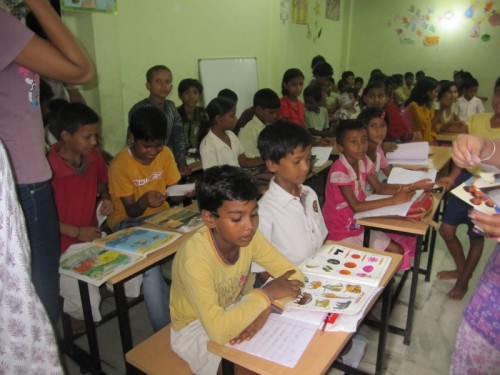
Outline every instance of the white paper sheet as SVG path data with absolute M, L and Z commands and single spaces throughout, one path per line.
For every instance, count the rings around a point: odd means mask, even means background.
M 189 184 L 182 184 L 169 186 L 166 190 L 167 194 L 170 196 L 183 196 L 187 193 L 191 191 L 195 190 L 195 186 L 194 182 Z
M 311 154 L 316 156 L 316 161 L 315 166 L 319 167 L 323 165 L 328 161 L 332 151 L 332 147 L 328 147 L 313 147 L 311 153 Z
M 388 178 L 387 183 L 394 184 L 410 184 L 418 181 L 424 179 L 430 179 L 434 182 L 436 179 L 437 173 L 437 169 L 431 169 L 427 171 L 422 171 L 410 170 L 398 167 L 393 167 L 390 174 Z
M 107 216 L 101 214 L 100 211 L 102 205 L 102 201 L 100 201 L 97 207 L 96 211 L 96 215 L 98 223 L 99 228 L 102 224 L 107 218 Z
M 428 164 L 429 146 L 428 142 L 415 142 L 409 143 L 399 144 L 397 149 L 395 151 L 386 153 L 386 157 L 390 164 L 409 165 L 422 165 L 427 166 Z
M 358 219 L 370 217 L 389 216 L 406 216 L 406 214 L 413 203 L 423 192 L 423 190 L 417 190 L 411 200 L 405 203 L 395 205 L 391 205 L 367 211 L 355 213 L 353 218 Z M 365 199 L 368 201 L 377 200 L 390 197 L 392 196 L 384 195 L 372 194 Z

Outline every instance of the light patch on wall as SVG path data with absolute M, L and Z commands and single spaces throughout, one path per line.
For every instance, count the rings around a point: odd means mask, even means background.
M 438 18 L 440 29 L 444 31 L 447 30 L 451 30 L 455 29 L 460 25 L 461 17 L 460 17 L 453 11 L 450 10 L 446 12 L 438 15 Z

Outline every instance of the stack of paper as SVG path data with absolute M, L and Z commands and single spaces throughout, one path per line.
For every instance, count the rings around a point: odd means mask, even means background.
M 417 165 L 428 166 L 429 145 L 428 142 L 415 142 L 411 143 L 398 144 L 398 147 L 395 151 L 386 153 L 386 157 L 390 164 L 395 165 Z

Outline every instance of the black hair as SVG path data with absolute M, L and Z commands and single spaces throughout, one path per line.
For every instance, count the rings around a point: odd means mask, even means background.
M 407 72 L 404 74 L 404 78 L 406 79 L 411 77 L 414 78 L 414 76 L 413 72 Z
M 456 87 L 456 83 L 454 81 L 446 80 L 442 80 L 440 81 L 439 82 L 440 90 L 439 90 L 437 98 L 439 100 L 448 92 L 450 88 L 454 86 Z M 457 89 L 458 91 L 458 86 Z
M 238 101 L 238 97 L 236 93 L 232 90 L 228 88 L 227 88 L 220 90 L 217 95 L 217 97 L 227 99 L 231 101 L 236 105 Z
M 292 79 L 299 78 L 305 79 L 304 78 L 304 76 L 300 69 L 295 68 L 291 68 L 287 70 L 286 70 L 283 76 L 282 83 L 282 95 L 286 96 L 288 95 L 288 91 L 285 87 L 285 85 L 289 83 Z
M 247 174 L 240 168 L 228 165 L 210 167 L 196 180 L 195 187 L 197 195 L 197 199 L 199 210 L 205 210 L 216 214 L 219 207 L 223 205 L 224 201 L 249 201 L 256 200 L 259 194 L 258 189 Z
M 253 107 L 259 107 L 265 109 L 280 109 L 280 101 L 279 97 L 273 90 L 268 88 L 258 90 L 254 95 L 253 100 Z
M 319 101 L 318 102 L 322 100 L 323 91 L 321 87 L 315 84 L 311 84 L 304 89 L 303 95 L 304 99 L 307 97 L 312 97 L 315 101 Z
M 201 122 L 198 133 L 198 149 L 204 137 L 209 133 L 210 127 L 214 124 L 216 117 L 226 114 L 234 108 L 236 104 L 232 101 L 224 97 L 217 97 L 212 99 L 205 109 L 205 115 Z
M 375 81 L 370 81 L 364 89 L 363 92 L 362 96 L 364 97 L 368 95 L 369 91 L 370 91 L 373 89 L 383 89 L 386 94 L 387 94 L 387 89 L 385 84 L 384 81 L 380 81 L 374 80 Z
M 383 74 L 382 70 L 378 68 L 374 68 L 370 73 L 370 80 L 371 78 L 371 77 L 377 74 Z
M 203 92 L 203 87 L 201 83 L 198 80 L 190 78 L 188 78 L 180 81 L 178 87 L 178 94 L 179 96 L 189 89 L 193 88 L 197 89 L 200 94 L 200 96 Z
M 342 87 L 338 89 L 340 94 L 345 93 L 349 93 L 353 95 L 355 96 L 353 97 L 357 97 L 358 91 L 355 87 L 348 85 L 342 85 Z
M 311 69 L 314 69 L 315 66 L 320 63 L 325 62 L 326 62 L 326 60 L 323 56 L 319 55 L 318 55 L 314 57 L 313 58 L 311 62 Z
M 471 77 L 465 79 L 463 80 L 461 88 L 464 90 L 466 90 L 471 88 L 475 88 L 479 86 L 478 80 L 471 76 Z
M 387 78 L 387 75 L 381 72 L 374 72 L 370 77 L 368 82 L 378 81 L 385 82 Z
M 41 78 L 40 79 L 39 87 L 40 103 L 46 103 L 51 100 L 54 96 L 54 92 L 49 84 L 45 79 Z
M 337 86 L 339 92 L 340 92 L 345 88 L 348 86 L 347 82 L 341 79 L 341 80 L 338 81 Z
M 335 130 L 336 138 L 336 143 L 342 145 L 345 137 L 345 134 L 349 131 L 366 129 L 364 123 L 357 119 L 351 119 L 347 120 L 341 121 Z
M 415 73 L 415 77 L 420 77 L 422 78 L 426 76 L 424 71 L 420 70 Z
M 401 74 L 396 74 L 392 75 L 393 80 L 394 79 L 396 85 L 397 83 L 398 87 L 402 85 L 403 83 L 403 75 Z
M 354 72 L 352 71 L 344 71 L 342 74 L 341 78 L 342 80 L 346 80 L 349 76 L 355 76 Z
M 74 134 L 81 127 L 90 124 L 95 124 L 99 122 L 99 117 L 96 112 L 85 104 L 76 102 L 74 103 L 55 102 L 60 106 L 58 108 L 53 105 L 52 110 L 55 112 L 56 136 L 59 140 L 62 131 L 66 131 L 70 134 Z
M 261 132 L 258 137 L 257 144 L 262 159 L 265 161 L 269 160 L 277 165 L 281 159 L 285 157 L 298 147 L 305 148 L 312 145 L 312 135 L 304 128 L 288 120 L 281 119 L 271 124 L 266 126 Z
M 495 83 L 494 90 L 499 89 L 500 89 L 500 76 L 499 76 L 496 81 Z
M 133 136 L 135 140 L 152 141 L 156 141 L 160 140 L 164 143 L 167 133 L 167 120 L 165 114 L 159 109 L 155 107 L 142 107 L 133 112 L 129 121 L 129 131 Z
M 371 106 L 373 107 L 367 107 L 363 109 L 359 115 L 358 114 L 357 120 L 361 121 L 365 126 L 368 126 L 369 122 L 374 118 L 382 118 L 388 125 L 388 116 L 386 112 L 386 111 L 379 107 Z
M 313 69 L 313 75 L 316 76 L 321 77 L 330 76 L 334 74 L 333 68 L 330 64 L 326 62 L 324 62 L 317 64 Z
M 363 84 L 364 83 L 364 79 L 363 78 L 358 76 L 359 77 L 355 77 L 355 83 L 359 83 Z
M 438 81 L 431 77 L 425 76 L 416 82 L 415 86 L 412 90 L 410 96 L 406 102 L 405 106 L 409 105 L 412 102 L 416 102 L 419 106 L 426 105 L 430 106 L 430 99 L 428 96 L 428 92 L 434 90 L 438 85 Z
M 331 77 L 328 77 L 328 81 L 332 83 L 333 84 L 335 84 L 335 78 L 334 80 L 333 76 L 329 76 Z
M 147 82 L 151 82 L 153 78 L 154 74 L 160 71 L 166 71 L 172 74 L 170 69 L 164 65 L 155 65 L 147 70 L 146 75 L 146 80 Z

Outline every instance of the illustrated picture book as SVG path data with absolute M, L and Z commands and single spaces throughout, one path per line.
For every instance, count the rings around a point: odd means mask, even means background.
M 452 193 L 470 205 L 476 210 L 489 214 L 500 213 L 500 175 L 495 175 L 495 177 L 488 180 L 475 176 L 472 177 L 451 191 Z
M 173 229 L 186 233 L 199 228 L 204 224 L 203 220 L 199 212 L 181 207 L 177 207 L 170 208 L 147 219 L 146 222 L 166 228 Z
M 286 307 L 298 308 L 310 310 L 339 313 L 353 315 L 360 313 L 380 290 L 379 285 L 389 266 L 391 261 L 390 257 L 354 249 L 339 245 L 325 245 L 314 255 L 303 262 L 300 267 L 305 277 L 305 286 L 300 297 L 287 303 Z
M 143 257 L 142 255 L 114 250 L 104 248 L 91 243 L 84 243 L 71 246 L 61 255 L 59 273 L 82 280 L 93 285 L 99 286 L 111 277 L 128 268 Z
M 133 227 L 118 231 L 106 237 L 100 238 L 93 241 L 97 245 L 111 249 L 115 249 L 143 255 L 156 251 L 173 242 L 181 236 L 180 233 L 156 230 L 143 227 Z

